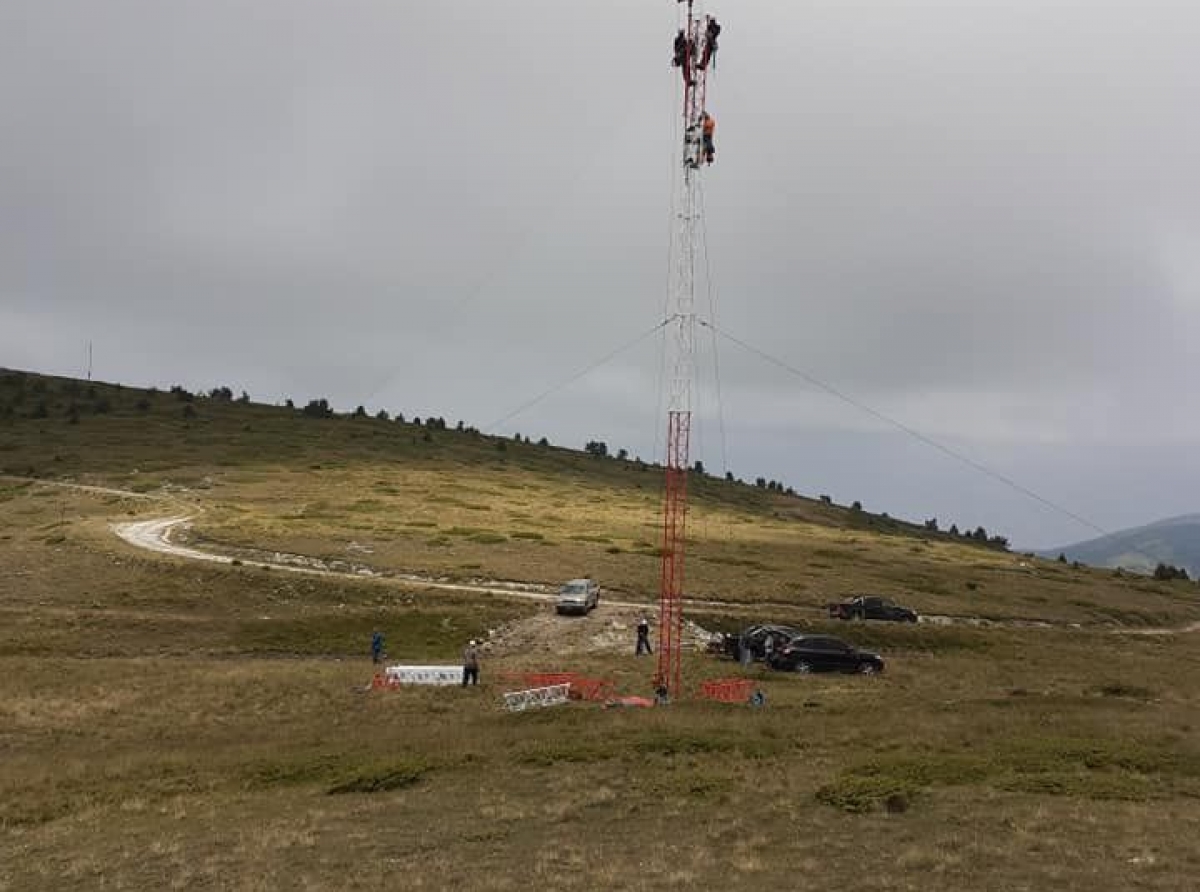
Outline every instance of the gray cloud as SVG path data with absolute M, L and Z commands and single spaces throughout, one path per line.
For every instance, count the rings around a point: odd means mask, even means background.
M 12 0 L 0 17 L 0 363 L 77 374 L 90 338 L 102 376 L 137 383 L 241 386 L 266 399 L 312 398 L 488 423 L 573 374 L 662 319 L 675 156 L 677 78 L 667 65 L 676 4 L 537 2 L 463 7 L 376 2 Z M 1188 511 L 1200 421 L 1188 383 L 1200 327 L 1200 180 L 1194 175 L 1200 132 L 1192 107 L 1200 73 L 1193 46 L 1200 10 L 1183 3 L 783 4 L 709 4 L 726 25 L 709 104 L 718 120 L 718 164 L 705 173 L 706 253 L 720 328 L 1109 528 Z M 772 478 L 907 517 L 934 516 L 988 526 L 1030 545 L 1090 537 L 1091 533 L 722 339 L 719 413 L 708 336 L 702 339 L 698 453 L 709 467 Z M 660 440 L 657 337 L 506 423 L 505 428 L 577 446 L 596 435 L 650 458 Z M 702 279 L 700 309 L 709 318 L 709 283 Z

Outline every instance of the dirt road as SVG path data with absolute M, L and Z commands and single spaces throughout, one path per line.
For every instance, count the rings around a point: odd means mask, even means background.
M 315 575 L 383 579 L 402 585 L 458 592 L 517 598 L 549 603 L 556 597 L 553 588 L 533 583 L 490 581 L 475 583 L 457 583 L 409 573 L 393 573 L 340 563 L 335 566 L 316 558 L 277 552 L 258 552 L 237 556 L 199 549 L 173 541 L 175 531 L 185 528 L 198 514 L 192 513 L 145 520 L 114 523 L 110 525 L 115 534 L 134 547 L 179 558 L 221 564 L 239 564 Z M 1086 628 L 1080 624 L 1033 620 L 997 620 L 966 616 L 929 615 L 921 617 L 921 623 L 1033 629 Z M 642 612 L 654 612 L 654 605 L 644 601 L 612 600 L 604 597 L 598 616 L 616 624 L 610 631 L 624 640 L 626 627 Z M 83 484 L 7 477 L 12 480 L 107 495 L 170 503 L 182 506 L 180 501 L 172 497 Z M 685 598 L 684 606 L 718 612 L 768 611 L 775 606 L 795 609 L 796 605 L 744 604 L 714 600 Z M 1200 621 L 1174 628 L 1121 628 L 1108 630 L 1118 634 L 1165 635 L 1200 632 Z M 597 646 L 606 649 L 612 646 L 610 633 L 597 638 Z M 692 634 L 697 640 L 708 633 L 697 628 Z
M 560 617 L 548 610 L 491 630 L 483 649 L 494 655 L 509 653 L 552 656 L 570 653 L 620 653 L 633 650 L 636 638 L 635 629 L 639 616 L 653 613 L 650 604 L 604 599 L 597 609 L 582 617 Z M 319 560 L 296 555 L 276 554 L 274 561 L 237 558 L 244 566 L 259 566 L 291 572 L 325 575 L 382 578 L 403 584 L 450 591 L 514 597 L 551 603 L 555 600 L 555 592 L 530 584 L 475 585 L 444 582 L 412 574 L 392 575 L 362 569 L 347 571 L 330 568 Z M 202 550 L 172 541 L 171 533 L 188 525 L 194 514 L 111 524 L 113 530 L 122 540 L 135 547 L 184 559 L 233 564 L 235 557 Z M 686 622 L 684 632 L 685 647 L 703 649 L 712 635 L 694 623 Z
M 237 557 L 242 565 L 267 567 L 292 572 L 360 578 L 382 578 L 401 584 L 458 592 L 510 597 L 551 603 L 555 597 L 554 589 L 533 583 L 491 581 L 484 583 L 456 583 L 409 573 L 387 573 L 365 567 L 333 566 L 319 559 L 298 555 L 275 552 L 265 558 Z M 171 541 L 172 533 L 190 522 L 195 515 L 182 515 L 164 518 L 112 524 L 112 528 L 120 538 L 137 547 L 186 559 L 229 564 L 236 559 L 231 556 L 198 549 Z M 921 617 L 921 622 L 936 625 L 966 625 L 979 628 L 1018 628 L 1027 629 L 1086 628 L 1081 624 L 1029 619 L 999 620 L 968 616 L 927 615 Z M 621 616 L 617 621 L 621 629 L 630 621 L 636 622 L 636 613 L 654 609 L 650 603 L 604 598 L 602 616 L 619 609 Z M 705 599 L 684 598 L 683 604 L 690 608 L 702 608 L 715 612 L 729 611 L 746 612 L 750 605 Z M 1161 635 L 1200 632 L 1200 621 L 1176 628 L 1109 629 L 1118 634 Z M 770 609 L 773 605 L 756 603 L 752 609 L 762 612 Z M 794 610 L 797 605 L 784 605 Z M 696 634 L 708 634 L 699 629 Z
M 392 574 L 361 567 L 347 570 L 335 568 L 318 559 L 292 554 L 274 553 L 271 560 L 231 556 L 183 545 L 172 540 L 172 533 L 190 523 L 194 514 L 111 524 L 114 533 L 129 544 L 140 548 L 185 559 L 231 564 L 236 560 L 242 565 L 264 567 L 291 572 L 359 578 L 380 578 L 403 584 L 458 592 L 497 595 L 547 602 L 554 601 L 555 593 L 551 588 L 530 583 L 505 583 L 473 584 L 448 582 L 410 573 Z M 644 609 L 651 606 L 643 602 L 615 601 L 605 598 L 604 605 L 634 610 Z

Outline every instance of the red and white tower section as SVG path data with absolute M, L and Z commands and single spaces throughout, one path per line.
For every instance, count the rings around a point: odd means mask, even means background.
M 671 319 L 667 364 L 669 379 L 664 497 L 657 669 L 654 683 L 659 696 L 672 700 L 681 694 L 682 597 L 684 592 L 687 507 L 687 480 L 692 422 L 692 403 L 695 374 L 695 340 L 697 324 L 695 309 L 697 243 L 700 231 L 699 177 L 715 158 L 713 139 L 715 124 L 706 107 L 708 77 L 715 67 L 719 26 L 712 16 L 704 15 L 699 1 L 679 0 L 680 22 L 674 44 L 674 65 L 683 85 L 682 119 L 681 176 L 676 177 L 675 214 L 669 300 Z

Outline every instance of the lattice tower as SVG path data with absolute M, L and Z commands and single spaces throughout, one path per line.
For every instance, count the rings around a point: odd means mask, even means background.
M 678 75 L 683 79 L 681 175 L 677 179 L 670 287 L 671 321 L 668 367 L 672 369 L 669 386 L 664 496 L 662 516 L 663 530 L 658 631 L 658 662 L 654 685 L 661 696 L 671 700 L 681 693 L 682 598 L 684 592 L 687 507 L 687 480 L 692 422 L 692 393 L 695 379 L 696 291 L 695 271 L 700 223 L 699 178 L 706 161 L 703 127 L 711 51 L 706 19 L 698 2 L 688 1 L 679 26 L 686 40 L 685 58 Z

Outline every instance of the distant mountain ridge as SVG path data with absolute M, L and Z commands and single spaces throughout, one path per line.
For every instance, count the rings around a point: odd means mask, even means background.
M 1158 563 L 1162 563 L 1185 569 L 1193 579 L 1200 576 L 1200 512 L 1166 519 L 1143 526 L 1117 532 L 1107 536 L 1041 552 L 1044 557 L 1054 558 L 1063 553 L 1070 560 L 1096 567 L 1119 567 L 1140 572 L 1152 572 Z

